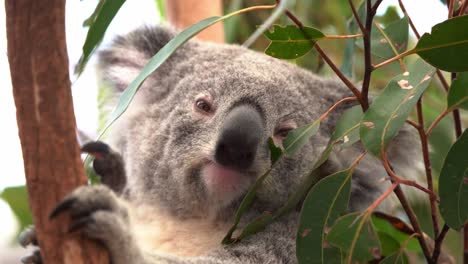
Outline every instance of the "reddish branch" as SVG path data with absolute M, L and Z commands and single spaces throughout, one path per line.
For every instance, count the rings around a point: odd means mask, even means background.
M 87 182 L 80 157 L 80 152 L 77 140 L 68 68 L 68 58 L 65 40 L 65 1 L 59 0 L 40 1 L 20 0 L 5 0 L 9 60 L 14 98 L 17 111 L 17 121 L 22 148 L 29 200 L 32 211 L 42 257 L 44 263 L 108 263 L 107 252 L 95 243 L 84 239 L 78 235 L 67 235 L 67 219 L 61 218 L 58 223 L 49 221 L 48 216 L 54 206 L 67 194 L 77 187 Z

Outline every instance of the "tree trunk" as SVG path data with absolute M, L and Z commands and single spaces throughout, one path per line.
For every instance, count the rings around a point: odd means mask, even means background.
M 213 16 L 221 16 L 223 12 L 222 9 L 222 0 L 166 0 L 166 11 L 169 22 L 178 29 L 183 29 L 203 19 Z M 224 43 L 224 32 L 223 23 L 219 22 L 203 31 L 197 35 L 198 39 L 220 43 Z
M 107 251 L 93 241 L 84 240 L 80 235 L 68 235 L 66 231 L 68 220 L 65 216 L 57 220 L 49 221 L 48 216 L 55 205 L 67 194 L 77 187 L 87 183 L 80 157 L 80 152 L 76 136 L 76 127 L 71 92 L 68 68 L 68 59 L 65 38 L 65 0 L 5 0 L 7 24 L 8 52 L 14 96 L 17 112 L 17 119 L 22 148 L 29 200 L 44 263 L 108 263 Z

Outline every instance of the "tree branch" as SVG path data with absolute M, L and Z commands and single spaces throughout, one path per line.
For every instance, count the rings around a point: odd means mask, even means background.
M 21 141 L 29 200 L 42 257 L 44 263 L 108 263 L 107 251 L 93 241 L 85 240 L 78 235 L 67 235 L 66 218 L 60 218 L 59 223 L 49 221 L 48 216 L 55 205 L 67 194 L 77 187 L 87 182 L 80 156 L 80 150 L 77 142 L 76 131 L 68 68 L 68 58 L 65 40 L 65 1 L 59 0 L 40 1 L 18 0 L 5 0 L 8 52 L 15 103 L 17 111 L 18 130 Z

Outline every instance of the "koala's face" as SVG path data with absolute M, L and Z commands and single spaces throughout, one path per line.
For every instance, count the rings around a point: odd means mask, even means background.
M 143 201 L 169 208 L 179 214 L 193 214 L 220 213 L 236 204 L 258 178 L 268 170 L 271 164 L 268 143 L 270 137 L 280 146 L 290 130 L 316 120 L 341 94 L 332 91 L 328 97 L 319 97 L 320 90 L 337 83 L 324 81 L 292 65 L 240 47 L 192 42 L 181 49 L 146 81 L 129 111 L 115 128 L 118 141 L 126 164 L 130 191 Z M 284 201 L 300 178 L 309 171 L 326 143 L 326 137 L 321 132 L 295 156 L 283 160 L 274 168 L 259 192 L 257 197 L 267 207 Z M 154 38 L 160 33 L 147 29 L 133 34 L 117 43 L 115 47 L 102 55 L 107 79 L 117 83 L 131 81 L 135 76 L 124 78 L 118 70 L 125 69 L 126 73 L 138 74 L 138 67 L 145 62 L 131 62 L 132 58 L 124 59 L 123 54 L 134 54 L 136 58 L 149 58 L 155 53 L 135 44 L 152 38 L 138 38 L 138 34 L 149 34 Z

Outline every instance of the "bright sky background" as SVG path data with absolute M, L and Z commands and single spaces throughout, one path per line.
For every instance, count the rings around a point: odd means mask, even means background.
M 0 177 L 0 191 L 7 186 L 21 185 L 25 183 L 20 144 L 18 136 L 15 111 L 7 58 L 7 48 L 5 26 L 5 16 L 4 1 L 0 1 L 0 123 L 2 127 L 2 135 L 0 139 L 0 165 L 2 173 Z M 97 126 L 97 103 L 96 78 L 93 65 L 96 61 L 92 59 L 82 76 L 78 80 L 72 75 L 73 87 L 73 96 L 78 127 L 90 135 L 95 137 Z M 154 0 L 128 0 L 110 26 L 102 45 L 107 45 L 114 35 L 127 32 L 143 24 L 157 24 L 159 20 Z M 74 72 L 72 68 L 77 62 L 81 54 L 81 49 L 88 30 L 82 27 L 82 23 L 93 11 L 97 2 L 93 0 L 80 1 L 76 0 L 68 0 L 67 4 L 66 23 L 68 49 L 71 67 L 70 72 Z M 446 19 L 446 8 L 437 0 L 403 0 L 409 13 L 420 33 L 428 32 L 434 24 L 441 22 Z M 7 206 L 0 199 L 0 246 L 8 240 L 4 238 L 12 235 L 15 229 L 16 224 Z M 398 0 L 384 0 L 378 12 L 383 13 L 389 5 L 398 5 Z

